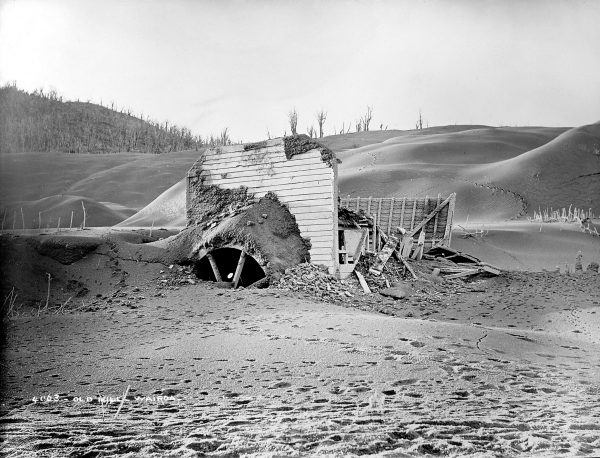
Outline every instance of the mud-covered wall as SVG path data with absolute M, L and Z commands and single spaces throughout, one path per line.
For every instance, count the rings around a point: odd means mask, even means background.
M 206 151 L 189 171 L 187 193 L 188 217 L 192 225 L 197 222 L 194 209 L 195 195 L 206 192 L 206 187 L 214 185 L 226 189 L 234 190 L 244 187 L 246 192 L 258 198 L 262 197 L 269 192 L 274 192 L 295 217 L 302 237 L 309 239 L 311 244 L 310 256 L 312 263 L 326 265 L 332 273 L 336 272 L 338 255 L 337 238 L 337 161 L 330 151 L 314 142 L 304 141 L 300 138 L 295 140 L 279 138 L 258 143 L 215 148 Z

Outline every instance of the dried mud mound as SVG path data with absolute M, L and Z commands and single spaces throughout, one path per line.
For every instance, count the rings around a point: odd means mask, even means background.
M 192 263 L 200 259 L 213 249 L 231 247 L 243 250 L 253 257 L 264 268 L 267 275 L 278 277 L 285 269 L 303 262 L 310 262 L 310 243 L 302 237 L 295 219 L 286 206 L 279 201 L 275 195 L 270 194 L 255 202 L 242 187 L 237 190 L 227 190 L 214 187 L 207 187 L 200 212 L 198 206 L 192 212 L 196 218 L 196 224 L 187 228 L 171 239 L 156 245 L 165 247 L 175 261 L 182 263 Z M 215 192 L 219 194 L 219 200 L 213 200 Z

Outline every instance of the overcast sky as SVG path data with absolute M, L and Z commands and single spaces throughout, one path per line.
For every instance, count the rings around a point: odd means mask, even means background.
M 373 107 L 372 127 L 413 129 L 420 109 L 430 125 L 462 124 L 575 126 L 600 121 L 600 1 L 367 1 L 353 0 L 307 1 L 265 0 L 246 1 L 60 0 L 0 0 L 0 83 L 16 80 L 21 89 L 53 88 L 67 98 L 118 104 L 161 121 L 168 120 L 191 128 L 194 133 L 205 135 L 228 127 L 234 140 L 252 141 L 283 134 L 287 127 L 287 113 L 295 106 L 299 114 L 299 131 L 314 123 L 317 109 L 327 110 L 326 133 L 358 119 L 368 105 Z

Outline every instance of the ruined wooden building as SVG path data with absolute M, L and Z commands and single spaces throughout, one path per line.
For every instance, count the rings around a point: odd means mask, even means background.
M 269 195 L 275 195 L 294 218 L 302 238 L 310 242 L 308 259 L 311 263 L 326 266 L 331 274 L 344 278 L 352 272 L 362 253 L 380 248 L 380 234 L 391 234 L 401 226 L 417 238 L 420 232 L 425 234 L 424 241 L 428 246 L 449 244 L 454 201 L 454 195 L 447 198 L 421 199 L 391 199 L 355 197 L 340 199 L 337 194 L 338 161 L 332 152 L 307 136 L 299 135 L 249 144 L 212 148 L 203 153 L 189 171 L 187 178 L 187 206 L 188 226 L 203 224 L 210 228 L 217 224 L 205 221 L 206 213 L 202 199 L 207 199 L 204 190 L 210 187 L 233 191 L 239 190 L 256 201 Z M 199 250 L 204 257 L 217 247 L 210 245 Z

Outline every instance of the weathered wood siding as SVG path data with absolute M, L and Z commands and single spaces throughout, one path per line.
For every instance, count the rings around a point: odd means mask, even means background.
M 337 267 L 337 163 L 330 166 L 322 160 L 320 150 L 315 149 L 294 156 L 290 159 L 286 158 L 283 139 L 275 139 L 264 142 L 253 149 L 246 150 L 248 146 L 236 145 L 211 149 L 206 151 L 189 171 L 187 193 L 193 192 L 194 184 L 199 177 L 204 185 L 217 185 L 224 188 L 234 189 L 243 186 L 247 187 L 249 192 L 260 198 L 270 191 L 276 193 L 281 201 L 288 205 L 290 211 L 295 217 L 302 236 L 309 239 L 312 245 L 310 252 L 312 263 L 326 265 L 333 274 Z

